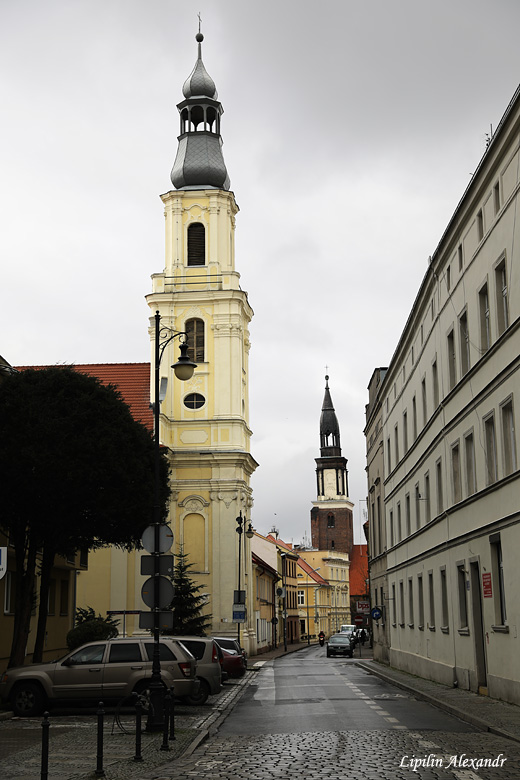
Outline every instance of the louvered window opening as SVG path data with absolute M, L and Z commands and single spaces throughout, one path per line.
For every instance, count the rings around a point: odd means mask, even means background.
M 200 363 L 204 362 L 205 356 L 204 322 L 200 319 L 194 318 L 195 319 L 188 320 L 185 327 L 187 335 L 188 347 L 188 356 L 190 360 L 196 363 Z
M 188 227 L 188 266 L 198 266 L 205 265 L 205 229 L 203 224 L 199 223 L 194 223 Z

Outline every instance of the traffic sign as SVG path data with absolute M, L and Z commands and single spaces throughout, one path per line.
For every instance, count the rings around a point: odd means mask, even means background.
M 157 550 L 156 547 L 156 527 L 153 523 L 145 529 L 141 539 L 143 546 L 148 553 L 165 553 L 169 551 L 173 543 L 173 533 L 169 525 L 160 524 L 158 528 L 158 537 Z
M 378 607 L 374 607 L 371 611 L 371 617 L 375 620 L 379 620 L 382 616 L 382 610 Z
M 233 604 L 232 618 L 232 622 L 237 623 L 246 623 L 246 609 L 244 604 Z
M 174 594 L 174 587 L 171 581 L 164 577 L 151 577 L 145 581 L 142 587 L 141 595 L 144 602 L 148 607 L 153 608 L 156 606 L 162 609 L 168 607 L 172 602 Z M 157 596 L 157 605 L 156 602 L 156 590 L 158 591 Z
M 173 611 L 161 611 L 158 613 L 159 617 L 159 629 L 164 630 L 171 630 L 173 627 Z M 153 630 L 155 626 L 154 618 L 156 613 L 152 612 L 143 612 L 140 613 L 139 622 L 139 628 L 144 629 Z
M 364 616 L 362 615 L 355 615 L 353 619 L 355 625 L 362 625 L 364 622 Z
M 150 576 L 155 574 L 156 557 L 158 560 L 158 574 L 172 577 L 174 564 L 174 555 L 161 555 L 155 556 L 151 555 L 147 556 L 141 556 L 141 575 Z

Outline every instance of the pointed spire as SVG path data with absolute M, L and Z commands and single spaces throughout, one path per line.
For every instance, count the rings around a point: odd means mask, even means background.
M 339 424 L 337 418 L 332 401 L 328 383 L 329 377 L 327 374 L 325 377 L 326 382 L 325 391 L 320 420 L 320 435 L 321 453 L 322 457 L 336 455 L 341 455 L 340 436 Z
M 199 31 L 196 36 L 198 47 L 198 57 L 193 70 L 183 86 L 184 100 L 177 105 L 180 115 L 180 134 L 178 138 L 179 144 L 175 161 L 171 174 L 171 181 L 176 189 L 201 189 L 212 188 L 229 190 L 230 182 L 222 153 L 222 139 L 220 135 L 220 118 L 224 109 L 219 101 L 215 84 L 206 70 L 202 60 L 202 42 L 205 38 L 200 31 L 200 16 L 199 18 Z

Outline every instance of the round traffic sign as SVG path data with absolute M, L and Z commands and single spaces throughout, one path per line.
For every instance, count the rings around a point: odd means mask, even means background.
M 151 577 L 145 581 L 142 587 L 141 595 L 144 602 L 148 607 L 153 608 L 156 606 L 163 610 L 172 602 L 174 594 L 174 587 L 171 580 L 161 576 L 159 577 Z M 156 588 L 158 592 L 156 605 L 155 600 L 155 592 Z
M 382 616 L 382 612 L 380 608 L 378 607 L 374 607 L 371 611 L 371 617 L 375 620 L 379 620 Z
M 355 625 L 361 625 L 364 623 L 364 619 L 363 615 L 355 615 L 353 619 Z
M 156 525 L 152 524 L 145 529 L 141 539 L 144 549 L 149 553 L 165 553 L 169 551 L 173 543 L 173 533 L 169 525 L 163 524 L 157 524 L 157 538 L 156 535 Z

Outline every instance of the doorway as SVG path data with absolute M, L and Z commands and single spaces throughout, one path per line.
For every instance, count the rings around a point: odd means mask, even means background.
M 473 624 L 473 632 L 475 652 L 476 690 L 480 693 L 487 695 L 487 664 L 482 603 L 482 599 L 480 579 L 480 565 L 478 560 L 470 562 L 470 583 L 471 605 Z

